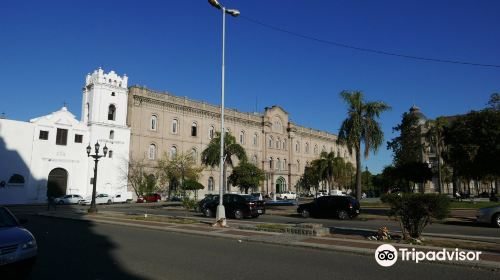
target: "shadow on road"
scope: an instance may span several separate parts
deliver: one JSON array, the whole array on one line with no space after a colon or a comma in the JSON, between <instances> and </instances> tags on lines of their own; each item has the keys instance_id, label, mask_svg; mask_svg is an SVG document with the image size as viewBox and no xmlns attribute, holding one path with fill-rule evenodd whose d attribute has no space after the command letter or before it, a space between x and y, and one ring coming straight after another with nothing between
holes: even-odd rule
<instances>
[{"instance_id":1,"label":"shadow on road","mask_svg":"<svg viewBox=\"0 0 500 280\"><path fill-rule=\"evenodd\" d=\"M38 244L38 256L31 274L24 279L127 279L133 280L146 279L142 277L135 275L124 268L113 252L118 248L116 244L106 236L99 234L93 222L53 218L40 216L26 212L19 213L20 209L12 209L18 218L27 218L28 222L25 227L32 232L36 239ZM64 206L51 211L67 211L70 207ZM1 276L0 279L7 279Z\"/></svg>"}]
</instances>

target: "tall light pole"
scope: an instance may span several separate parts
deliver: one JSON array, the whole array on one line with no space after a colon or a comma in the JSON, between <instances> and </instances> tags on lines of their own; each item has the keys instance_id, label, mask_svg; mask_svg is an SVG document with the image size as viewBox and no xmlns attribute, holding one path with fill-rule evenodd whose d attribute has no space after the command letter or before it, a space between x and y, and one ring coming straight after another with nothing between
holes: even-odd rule
<instances>
[{"instance_id":1,"label":"tall light pole","mask_svg":"<svg viewBox=\"0 0 500 280\"><path fill-rule=\"evenodd\" d=\"M225 74L225 18L226 12L236 18L240 13L237 9L227 9L223 6L216 0L208 0L209 3L214 7L222 11L222 58L221 91L221 130L220 139L221 137L220 146L220 165L219 163L220 173L219 204L217 208L216 215L216 220L221 222L223 227L226 225L226 221L225 210L223 203L224 183L224 179L223 168L225 159L224 152L224 140L225 136L224 119L224 96Z\"/></svg>"},{"instance_id":2,"label":"tall light pole","mask_svg":"<svg viewBox=\"0 0 500 280\"><path fill-rule=\"evenodd\" d=\"M97 172L98 162L100 158L105 157L108 151L108 149L105 144L103 151L103 155L99 155L99 150L100 146L98 142L96 142L95 147L95 154L93 155L90 154L92 149L90 145L90 142L86 149L88 157L92 157L94 159L95 163L94 172L93 185L92 196L91 205L89 209L88 208L88 213L97 213L96 200L96 192Z\"/></svg>"}]
</instances>

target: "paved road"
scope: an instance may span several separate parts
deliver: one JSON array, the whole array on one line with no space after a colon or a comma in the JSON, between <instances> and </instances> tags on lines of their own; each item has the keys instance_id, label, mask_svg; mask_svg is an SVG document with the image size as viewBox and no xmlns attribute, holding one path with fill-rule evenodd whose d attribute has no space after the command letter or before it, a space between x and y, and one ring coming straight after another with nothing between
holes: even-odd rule
<instances>
[{"instance_id":1,"label":"paved road","mask_svg":"<svg viewBox=\"0 0 500 280\"><path fill-rule=\"evenodd\" d=\"M382 226L387 226L392 232L399 231L400 228L398 223L394 221L370 220L361 221L356 219L345 221L333 219L305 219L297 215L297 217L273 215L261 215L258 219L246 220L251 221L271 223L287 223L294 224L308 222L321 223L328 227L345 228L352 228L369 229L375 231ZM448 235L461 235L470 236L471 239L482 240L486 238L500 243L500 228L494 228L487 225L482 225L471 222L456 222L452 224L443 224L435 223L430 225L425 229L425 233ZM162 215L200 217L201 215L196 213L180 210L169 210L158 208L147 207L144 205L129 204L131 205L123 205L101 206L102 207L107 207L106 209L120 212L141 214L146 213Z\"/></svg>"},{"instance_id":2,"label":"paved road","mask_svg":"<svg viewBox=\"0 0 500 280\"><path fill-rule=\"evenodd\" d=\"M484 270L445 265L431 264L398 263L390 268L383 268L377 265L372 257L337 252L254 243L174 233L122 226L50 218L30 215L20 211L19 216L29 218L27 228L33 232L39 243L39 257L30 279L263 279L346 279L434 279L436 274L441 279L499 279L500 273Z\"/></svg>"}]
</instances>

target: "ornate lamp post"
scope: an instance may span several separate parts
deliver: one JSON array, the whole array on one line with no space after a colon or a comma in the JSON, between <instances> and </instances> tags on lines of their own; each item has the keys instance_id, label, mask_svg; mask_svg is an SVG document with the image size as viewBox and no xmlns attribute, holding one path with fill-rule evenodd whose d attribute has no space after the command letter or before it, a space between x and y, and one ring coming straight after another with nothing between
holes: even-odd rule
<instances>
[{"instance_id":1,"label":"ornate lamp post","mask_svg":"<svg viewBox=\"0 0 500 280\"><path fill-rule=\"evenodd\" d=\"M226 224L225 219L225 209L223 203L223 191L225 186L223 184L224 180L222 171L224 163L225 158L224 153L224 139L225 135L224 122L224 93L225 71L225 17L226 13L236 18L240 13L237 9L227 9L223 6L216 0L208 0L209 3L214 7L222 11L222 68L221 91L221 123L220 164L219 163L220 171L220 177L219 200L219 204L217 208L216 219L217 221L221 221L223 226L227 225Z\"/></svg>"},{"instance_id":2,"label":"ornate lamp post","mask_svg":"<svg viewBox=\"0 0 500 280\"><path fill-rule=\"evenodd\" d=\"M88 157L92 157L93 158L95 163L94 172L93 186L92 195L91 205L89 209L88 208L88 213L97 213L96 202L96 190L97 174L98 162L100 158L105 157L106 157L108 150L108 149L105 144L103 151L103 155L99 155L99 150L100 146L98 142L96 142L95 147L95 154L93 155L90 154L92 149L89 142L89 144L86 149Z\"/></svg>"}]
</instances>

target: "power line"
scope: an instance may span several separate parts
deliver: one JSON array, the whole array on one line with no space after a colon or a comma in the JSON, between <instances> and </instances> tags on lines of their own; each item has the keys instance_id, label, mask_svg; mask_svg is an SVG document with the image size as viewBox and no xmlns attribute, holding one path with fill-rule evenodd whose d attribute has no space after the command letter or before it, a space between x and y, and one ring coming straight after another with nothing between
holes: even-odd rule
<instances>
[{"instance_id":1,"label":"power line","mask_svg":"<svg viewBox=\"0 0 500 280\"><path fill-rule=\"evenodd\" d=\"M404 54L385 51L355 46L347 44L323 39L311 36L288 30L259 21L242 15L241 18L258 25L280 32L295 36L304 39L326 44L331 45L338 47L346 48L350 49L383 55L399 57L423 61L455 64L486 67L500 68L500 65L469 62L463 61L434 58L418 56Z\"/></svg>"}]
</instances>

